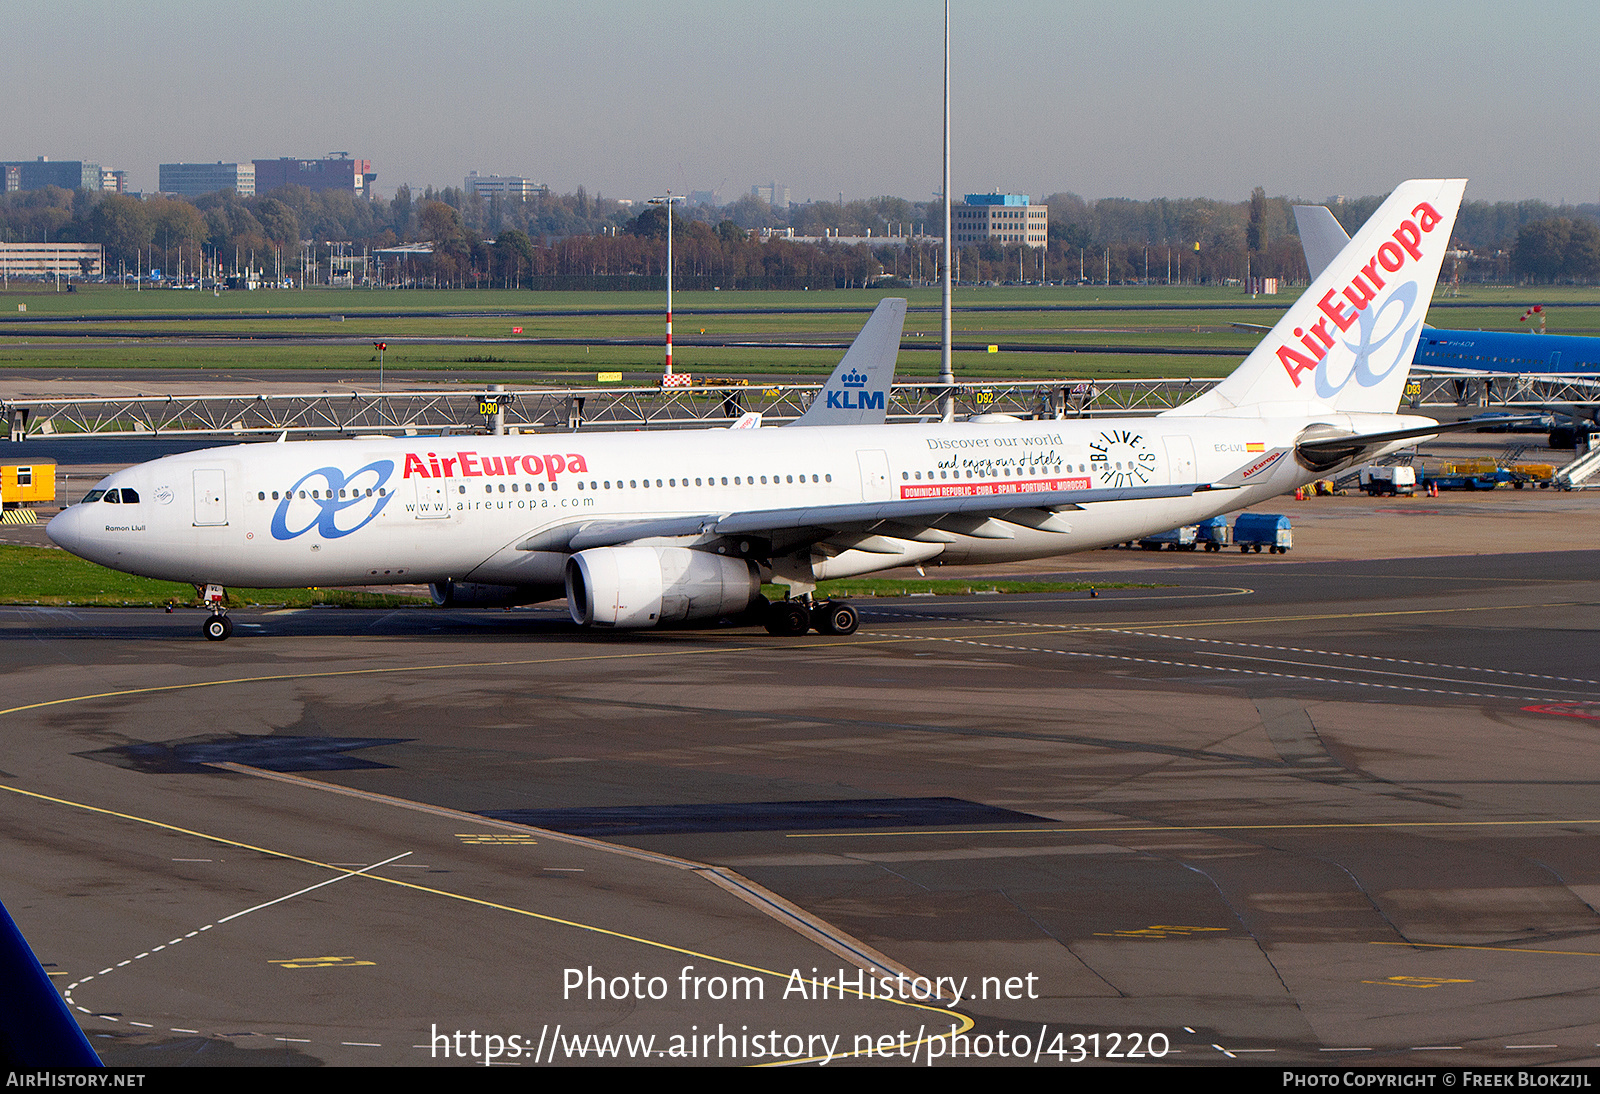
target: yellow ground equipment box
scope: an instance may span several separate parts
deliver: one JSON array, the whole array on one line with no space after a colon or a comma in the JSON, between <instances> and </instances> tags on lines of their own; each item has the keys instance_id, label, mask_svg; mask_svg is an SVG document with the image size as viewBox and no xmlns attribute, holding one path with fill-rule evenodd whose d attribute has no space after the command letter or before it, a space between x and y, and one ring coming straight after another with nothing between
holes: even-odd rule
<instances>
[{"instance_id":1,"label":"yellow ground equipment box","mask_svg":"<svg viewBox=\"0 0 1600 1094\"><path fill-rule=\"evenodd\" d=\"M56 495L56 465L52 463L0 464L0 499L5 509L54 502Z\"/></svg>"}]
</instances>

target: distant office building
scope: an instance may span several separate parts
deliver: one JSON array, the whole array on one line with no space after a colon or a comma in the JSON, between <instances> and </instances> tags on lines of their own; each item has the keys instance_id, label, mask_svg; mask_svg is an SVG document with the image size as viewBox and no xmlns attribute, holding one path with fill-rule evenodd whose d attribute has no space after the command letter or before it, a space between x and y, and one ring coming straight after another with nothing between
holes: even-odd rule
<instances>
[{"instance_id":1,"label":"distant office building","mask_svg":"<svg viewBox=\"0 0 1600 1094\"><path fill-rule=\"evenodd\" d=\"M80 161L51 161L43 156L31 161L8 161L0 162L6 192L40 189L47 186L55 186L71 190L82 189L96 191L101 190L101 170L99 165Z\"/></svg>"},{"instance_id":2,"label":"distant office building","mask_svg":"<svg viewBox=\"0 0 1600 1094\"><path fill-rule=\"evenodd\" d=\"M1032 247L1046 246L1048 227L1047 220L1048 206L1031 206L1029 196L993 193L966 195L964 202L952 207L952 235L954 243L993 241L1004 243L1022 243Z\"/></svg>"},{"instance_id":3,"label":"distant office building","mask_svg":"<svg viewBox=\"0 0 1600 1094\"><path fill-rule=\"evenodd\" d=\"M219 161L215 163L176 163L159 165L159 192L186 197L195 197L232 189L239 197L254 197L256 192L256 169L252 163L226 163Z\"/></svg>"},{"instance_id":4,"label":"distant office building","mask_svg":"<svg viewBox=\"0 0 1600 1094\"><path fill-rule=\"evenodd\" d=\"M100 176L100 191L107 192L125 194L129 193L127 174L126 170L110 170L102 169Z\"/></svg>"},{"instance_id":5,"label":"distant office building","mask_svg":"<svg viewBox=\"0 0 1600 1094\"><path fill-rule=\"evenodd\" d=\"M756 185L751 187L751 196L755 197L772 205L785 209L791 203L791 189L786 186L779 186L775 181L766 185Z\"/></svg>"},{"instance_id":6,"label":"distant office building","mask_svg":"<svg viewBox=\"0 0 1600 1094\"><path fill-rule=\"evenodd\" d=\"M0 279L19 278L85 277L96 278L104 274L103 248L101 244L76 243L0 243Z\"/></svg>"},{"instance_id":7,"label":"distant office building","mask_svg":"<svg viewBox=\"0 0 1600 1094\"><path fill-rule=\"evenodd\" d=\"M719 193L714 190L695 190L689 192L687 199L689 205L715 206L719 204Z\"/></svg>"},{"instance_id":8,"label":"distant office building","mask_svg":"<svg viewBox=\"0 0 1600 1094\"><path fill-rule=\"evenodd\" d=\"M352 159L348 153L340 152L321 159L310 160L287 157L274 160L253 160L255 193L265 194L284 186L299 185L315 191L330 190L344 190L363 195L367 195L376 176L371 170L371 161Z\"/></svg>"},{"instance_id":9,"label":"distant office building","mask_svg":"<svg viewBox=\"0 0 1600 1094\"><path fill-rule=\"evenodd\" d=\"M464 188L468 194L477 194L485 198L493 196L521 199L549 195L549 186L529 178L513 176L482 175L474 171L464 178Z\"/></svg>"}]
</instances>

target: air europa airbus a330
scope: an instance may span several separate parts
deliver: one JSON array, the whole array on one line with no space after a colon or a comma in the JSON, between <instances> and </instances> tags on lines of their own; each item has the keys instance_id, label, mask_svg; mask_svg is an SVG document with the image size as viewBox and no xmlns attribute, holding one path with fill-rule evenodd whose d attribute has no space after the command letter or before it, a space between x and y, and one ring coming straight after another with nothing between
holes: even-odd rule
<instances>
[{"instance_id":1,"label":"air europa airbus a330","mask_svg":"<svg viewBox=\"0 0 1600 1094\"><path fill-rule=\"evenodd\" d=\"M1465 185L1463 180L1429 180L1401 184L1233 374L1202 396L1161 416L1132 419L883 424L884 391L898 348L906 302L888 299L879 306L810 410L790 427L493 437L373 438L234 446L169 457L114 473L48 525L51 540L76 554L121 571L202 586L213 611L204 633L220 640L232 631L221 601L225 585L279 587L428 582L440 603L502 605L567 597L573 621L586 627L633 628L734 617L763 622L774 634L852 633L859 618L849 603L813 600L816 582L918 563L985 563L1053 556L1121 542L1260 502L1343 466L1438 432L1438 422L1395 413ZM788 596L768 605L758 590L768 580L786 587Z\"/></svg>"}]
</instances>

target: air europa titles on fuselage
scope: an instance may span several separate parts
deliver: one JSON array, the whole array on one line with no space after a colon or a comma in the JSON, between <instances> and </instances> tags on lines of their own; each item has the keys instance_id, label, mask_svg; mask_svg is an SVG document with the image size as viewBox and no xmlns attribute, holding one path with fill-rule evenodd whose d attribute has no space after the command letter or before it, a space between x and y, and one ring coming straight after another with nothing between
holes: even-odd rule
<instances>
[{"instance_id":1,"label":"air europa titles on fuselage","mask_svg":"<svg viewBox=\"0 0 1600 1094\"><path fill-rule=\"evenodd\" d=\"M452 456L443 456L430 452L426 454L426 460L416 453L408 453L405 458L403 478L475 477L525 474L534 478L542 474L553 482L560 473L585 473L589 470L584 455L577 453L534 455L481 456L473 451L459 451Z\"/></svg>"},{"instance_id":2,"label":"air europa titles on fuselage","mask_svg":"<svg viewBox=\"0 0 1600 1094\"><path fill-rule=\"evenodd\" d=\"M1424 255L1419 246L1424 235L1432 231L1442 219L1430 203L1424 202L1412 209L1413 220L1405 219L1342 291L1342 300L1332 288L1317 303L1324 316L1307 331L1298 326L1292 333L1311 356L1304 354L1286 344L1276 349L1277 356L1295 386L1300 387L1302 373L1316 369L1337 342L1328 328L1330 320L1343 334L1368 314L1367 310L1390 279L1384 276L1398 274L1409 257L1420 262ZM1369 386L1382 376L1367 377L1358 375L1357 381Z\"/></svg>"}]
</instances>

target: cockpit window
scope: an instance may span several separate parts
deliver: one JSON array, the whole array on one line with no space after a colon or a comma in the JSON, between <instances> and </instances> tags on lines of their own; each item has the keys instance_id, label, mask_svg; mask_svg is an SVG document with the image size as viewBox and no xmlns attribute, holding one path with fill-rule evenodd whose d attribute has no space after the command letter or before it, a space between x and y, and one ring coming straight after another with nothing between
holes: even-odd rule
<instances>
[{"instance_id":1,"label":"cockpit window","mask_svg":"<svg viewBox=\"0 0 1600 1094\"><path fill-rule=\"evenodd\" d=\"M137 504L140 500L138 493L132 488L122 488L121 492L122 496L122 502L126 504Z\"/></svg>"},{"instance_id":2,"label":"cockpit window","mask_svg":"<svg viewBox=\"0 0 1600 1094\"><path fill-rule=\"evenodd\" d=\"M120 503L121 499L120 494L120 490L114 488L105 492L103 500L108 503Z\"/></svg>"},{"instance_id":3,"label":"cockpit window","mask_svg":"<svg viewBox=\"0 0 1600 1094\"><path fill-rule=\"evenodd\" d=\"M97 489L91 491L82 499L84 504L100 501L105 495L105 491Z\"/></svg>"}]
</instances>

